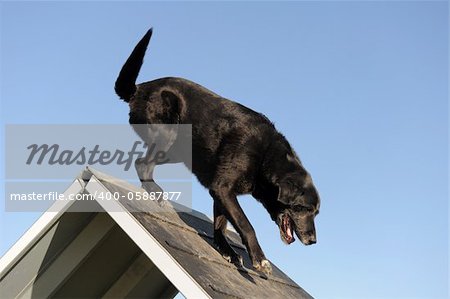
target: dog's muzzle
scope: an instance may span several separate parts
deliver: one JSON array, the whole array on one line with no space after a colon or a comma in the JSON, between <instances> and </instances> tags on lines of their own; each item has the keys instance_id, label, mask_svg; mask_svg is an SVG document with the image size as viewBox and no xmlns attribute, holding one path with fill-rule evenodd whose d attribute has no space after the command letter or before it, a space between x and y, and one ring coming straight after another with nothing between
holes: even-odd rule
<instances>
[{"instance_id":1,"label":"dog's muzzle","mask_svg":"<svg viewBox=\"0 0 450 299\"><path fill-rule=\"evenodd\" d=\"M305 240L303 241L302 239L302 243L304 243L304 245L312 245L316 243L317 241L315 236L310 236L312 237L309 237Z\"/></svg>"},{"instance_id":2,"label":"dog's muzzle","mask_svg":"<svg viewBox=\"0 0 450 299\"><path fill-rule=\"evenodd\" d=\"M300 240L304 245L312 245L316 243L317 241L316 235L314 231L297 231L296 229L296 233Z\"/></svg>"}]
</instances>

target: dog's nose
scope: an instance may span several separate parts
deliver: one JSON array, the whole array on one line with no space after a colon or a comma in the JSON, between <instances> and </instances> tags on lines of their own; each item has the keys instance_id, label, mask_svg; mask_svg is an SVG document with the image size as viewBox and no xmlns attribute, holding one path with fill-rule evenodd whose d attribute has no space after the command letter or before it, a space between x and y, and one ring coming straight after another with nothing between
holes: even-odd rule
<instances>
[{"instance_id":1,"label":"dog's nose","mask_svg":"<svg viewBox=\"0 0 450 299\"><path fill-rule=\"evenodd\" d=\"M307 245L311 245L316 243L317 241L316 236L314 232L310 232L308 235Z\"/></svg>"},{"instance_id":2,"label":"dog's nose","mask_svg":"<svg viewBox=\"0 0 450 299\"><path fill-rule=\"evenodd\" d=\"M309 240L307 245L311 245L316 243L316 239L311 239Z\"/></svg>"}]
</instances>

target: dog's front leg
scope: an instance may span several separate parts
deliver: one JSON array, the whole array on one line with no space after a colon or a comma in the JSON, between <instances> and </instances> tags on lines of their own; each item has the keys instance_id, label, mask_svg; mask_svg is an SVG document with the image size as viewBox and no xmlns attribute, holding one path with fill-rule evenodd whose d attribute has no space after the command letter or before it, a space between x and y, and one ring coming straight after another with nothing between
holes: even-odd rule
<instances>
[{"instance_id":1,"label":"dog's front leg","mask_svg":"<svg viewBox=\"0 0 450 299\"><path fill-rule=\"evenodd\" d=\"M229 262L234 264L238 267L242 267L243 263L242 257L236 253L229 243L226 238L226 234L227 220L220 203L214 199L214 243L217 249L222 256Z\"/></svg>"},{"instance_id":2,"label":"dog's front leg","mask_svg":"<svg viewBox=\"0 0 450 299\"><path fill-rule=\"evenodd\" d=\"M256 235L254 230L239 204L235 195L229 191L222 188L216 188L219 190L210 190L210 193L214 200L219 202L223 208L223 211L229 220L238 232L249 253L254 268L268 275L272 273L272 268L269 261L266 258L257 240Z\"/></svg>"}]
</instances>

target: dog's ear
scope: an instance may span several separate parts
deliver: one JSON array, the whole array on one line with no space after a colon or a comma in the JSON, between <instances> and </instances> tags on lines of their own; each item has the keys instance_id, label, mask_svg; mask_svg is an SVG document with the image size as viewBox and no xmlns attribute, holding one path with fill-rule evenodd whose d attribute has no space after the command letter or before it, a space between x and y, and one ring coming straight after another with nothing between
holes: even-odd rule
<instances>
[{"instance_id":1,"label":"dog's ear","mask_svg":"<svg viewBox=\"0 0 450 299\"><path fill-rule=\"evenodd\" d=\"M278 188L278 195L277 200L283 204L288 205L292 205L292 200L296 199L295 198L294 189L294 185L287 181L284 181L277 184Z\"/></svg>"},{"instance_id":2,"label":"dog's ear","mask_svg":"<svg viewBox=\"0 0 450 299\"><path fill-rule=\"evenodd\" d=\"M293 181L289 180L285 180L277 184L278 188L278 196L277 200L282 203L286 205L292 206L297 205L308 205L309 203L305 201L307 196L304 196L307 190L299 186L299 184Z\"/></svg>"}]
</instances>

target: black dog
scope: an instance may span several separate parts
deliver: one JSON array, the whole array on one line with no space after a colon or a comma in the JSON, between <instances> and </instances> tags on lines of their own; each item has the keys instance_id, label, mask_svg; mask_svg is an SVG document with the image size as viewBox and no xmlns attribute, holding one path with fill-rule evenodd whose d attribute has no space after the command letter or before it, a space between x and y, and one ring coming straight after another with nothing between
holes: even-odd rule
<instances>
[{"instance_id":1,"label":"black dog","mask_svg":"<svg viewBox=\"0 0 450 299\"><path fill-rule=\"evenodd\" d=\"M214 240L218 249L225 258L238 265L242 263L242 259L230 246L225 236L227 220L230 221L240 235L248 251L254 267L267 274L271 273L271 265L267 260L258 242L253 228L237 201L237 195L250 194L262 203L279 227L282 240L288 244L294 242L294 231L304 245L316 244L314 220L319 211L320 201L319 196L310 176L284 136L277 132L273 124L263 115L233 101L223 98L201 86L185 79L169 77L135 85L152 32L151 28L137 45L123 67L115 84L115 91L130 107L129 120L131 124L192 124L192 165L187 165L197 177L201 184L207 188L214 200ZM136 160L136 169L145 189L150 190L159 189L153 181L153 170L156 164L151 156ZM164 133L166 142L164 150L169 151L176 142L177 131L174 125ZM137 130L141 138L149 138L147 133ZM170 162L184 162L184 157L177 157Z\"/></svg>"}]
</instances>

